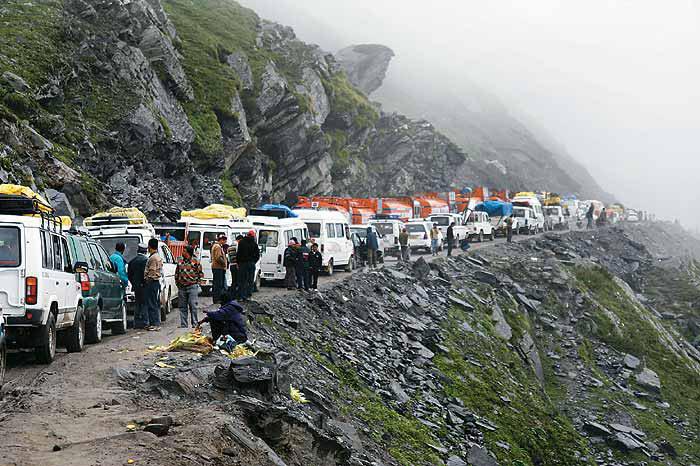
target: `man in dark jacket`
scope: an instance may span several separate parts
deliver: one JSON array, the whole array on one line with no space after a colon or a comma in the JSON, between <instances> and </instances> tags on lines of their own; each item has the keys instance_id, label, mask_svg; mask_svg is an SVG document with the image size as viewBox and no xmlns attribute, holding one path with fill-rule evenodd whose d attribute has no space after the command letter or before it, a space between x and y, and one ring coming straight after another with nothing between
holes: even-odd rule
<instances>
[{"instance_id":1,"label":"man in dark jacket","mask_svg":"<svg viewBox=\"0 0 700 466\"><path fill-rule=\"evenodd\" d=\"M138 244L138 254L128 263L128 278L134 292L135 301L134 320L134 327L137 329L143 329L147 326L148 320L146 315L144 287L145 287L144 276L147 260L147 246L144 244Z\"/></svg>"},{"instance_id":2,"label":"man in dark jacket","mask_svg":"<svg viewBox=\"0 0 700 466\"><path fill-rule=\"evenodd\" d=\"M319 289L318 288L318 281L319 275L322 269L322 265L323 261L322 255L319 250L318 244L313 243L311 247L311 251L309 256L310 276L311 278L310 283L310 287L315 290Z\"/></svg>"},{"instance_id":3,"label":"man in dark jacket","mask_svg":"<svg viewBox=\"0 0 700 466\"><path fill-rule=\"evenodd\" d=\"M376 234L371 227L367 227L366 233L367 255L368 268L376 268L377 258L377 252L379 248L378 239Z\"/></svg>"},{"instance_id":4,"label":"man in dark jacket","mask_svg":"<svg viewBox=\"0 0 700 466\"><path fill-rule=\"evenodd\" d=\"M229 289L221 294L222 304L219 309L211 311L206 311L206 316L197 324L200 326L207 321L210 325L213 339L216 342L221 335L229 335L238 343L244 343L248 340L242 306L233 299Z\"/></svg>"},{"instance_id":5,"label":"man in dark jacket","mask_svg":"<svg viewBox=\"0 0 700 466\"><path fill-rule=\"evenodd\" d=\"M284 255L283 264L285 268L285 283L288 290L293 290L295 287L295 273L297 257L298 256L297 249L298 243L293 239L289 241L288 246L285 250Z\"/></svg>"},{"instance_id":6,"label":"man in dark jacket","mask_svg":"<svg viewBox=\"0 0 700 466\"><path fill-rule=\"evenodd\" d=\"M306 240L302 240L301 245L298 250L298 254L296 264L296 268L297 290L301 291L304 290L309 290L309 281L310 265L309 261L310 251L306 244Z\"/></svg>"},{"instance_id":7,"label":"man in dark jacket","mask_svg":"<svg viewBox=\"0 0 700 466\"><path fill-rule=\"evenodd\" d=\"M447 229L447 256L451 256L455 238L454 235L454 228L455 224L453 221Z\"/></svg>"},{"instance_id":8,"label":"man in dark jacket","mask_svg":"<svg viewBox=\"0 0 700 466\"><path fill-rule=\"evenodd\" d=\"M238 242L237 253L236 257L238 265L238 272L239 294L241 301L245 301L251 297L254 289L255 273L255 267L260 257L260 251L257 243L255 239L255 230L250 230L247 235Z\"/></svg>"},{"instance_id":9,"label":"man in dark jacket","mask_svg":"<svg viewBox=\"0 0 700 466\"><path fill-rule=\"evenodd\" d=\"M593 204L591 204L586 214L587 224L587 229L592 229L594 225L594 216L595 208Z\"/></svg>"}]
</instances>

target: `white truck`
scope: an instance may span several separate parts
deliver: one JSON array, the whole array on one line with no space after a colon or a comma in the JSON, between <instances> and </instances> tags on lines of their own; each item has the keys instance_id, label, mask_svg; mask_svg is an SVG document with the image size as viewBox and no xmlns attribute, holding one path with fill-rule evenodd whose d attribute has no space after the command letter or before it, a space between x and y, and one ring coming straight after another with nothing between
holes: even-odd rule
<instances>
[{"instance_id":1,"label":"white truck","mask_svg":"<svg viewBox=\"0 0 700 466\"><path fill-rule=\"evenodd\" d=\"M340 212L334 210L312 209L294 209L293 212L307 225L309 237L317 243L323 256L323 266L328 275L332 274L335 266L343 266L346 272L352 271L354 260L354 246L350 238L349 226L350 222L348 217Z\"/></svg>"},{"instance_id":2,"label":"white truck","mask_svg":"<svg viewBox=\"0 0 700 466\"><path fill-rule=\"evenodd\" d=\"M109 254L113 253L117 243L124 243L126 247L124 258L127 265L137 254L139 244L147 245L150 239L158 237L154 228L146 219L139 216L130 217L115 215L116 216L100 215L85 219L84 226L90 236L96 239ZM175 280L176 261L169 247L163 242L159 240L158 252L163 262L162 276L160 282L160 293L161 319L165 320L178 300L178 290ZM135 306L135 295L130 283L126 290L127 308L132 313Z\"/></svg>"},{"instance_id":3,"label":"white truck","mask_svg":"<svg viewBox=\"0 0 700 466\"><path fill-rule=\"evenodd\" d=\"M60 219L54 215L52 209L38 200L16 195L0 195L0 308L3 312L6 343L13 347L34 349L35 357L39 362L48 364L54 360L59 333L68 352L81 352L84 345L86 319L83 308L83 297L80 283L74 270L74 263Z\"/></svg>"},{"instance_id":4,"label":"white truck","mask_svg":"<svg viewBox=\"0 0 700 466\"><path fill-rule=\"evenodd\" d=\"M489 216L486 212L473 211L470 212L465 225L468 231L468 238L471 240L475 240L482 243L485 237L492 241L495 239L495 232Z\"/></svg>"}]
</instances>

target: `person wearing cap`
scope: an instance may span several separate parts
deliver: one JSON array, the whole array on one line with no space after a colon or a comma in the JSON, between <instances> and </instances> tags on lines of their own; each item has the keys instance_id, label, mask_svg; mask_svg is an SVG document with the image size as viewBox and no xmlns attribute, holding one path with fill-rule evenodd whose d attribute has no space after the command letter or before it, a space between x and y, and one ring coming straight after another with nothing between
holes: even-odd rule
<instances>
[{"instance_id":1,"label":"person wearing cap","mask_svg":"<svg viewBox=\"0 0 700 466\"><path fill-rule=\"evenodd\" d=\"M203 277L202 267L198 260L194 257L194 247L187 245L184 250L182 256L178 261L175 273L175 278L178 289L180 315L181 319L180 328L188 328L188 314L189 314L191 326L196 327L198 323L198 297L200 290L201 281Z\"/></svg>"},{"instance_id":2,"label":"person wearing cap","mask_svg":"<svg viewBox=\"0 0 700 466\"><path fill-rule=\"evenodd\" d=\"M239 293L238 286L238 277L237 250L239 241L244 237L241 235L237 235L234 241L232 241L228 249L227 253L229 265L229 269L231 274L231 284L229 289L234 298L238 298Z\"/></svg>"},{"instance_id":3,"label":"person wearing cap","mask_svg":"<svg viewBox=\"0 0 700 466\"><path fill-rule=\"evenodd\" d=\"M283 264L285 268L285 283L288 290L295 290L296 270L296 263L298 255L298 244L293 237L289 242L284 254L284 259Z\"/></svg>"},{"instance_id":4,"label":"person wearing cap","mask_svg":"<svg viewBox=\"0 0 700 466\"><path fill-rule=\"evenodd\" d=\"M217 238L217 242L212 245L211 250L211 265L213 277L212 295L214 304L220 302L220 295L226 288L226 272L228 268L228 263L226 255L224 251L224 244L226 244L227 238L225 234L220 234Z\"/></svg>"},{"instance_id":5,"label":"person wearing cap","mask_svg":"<svg viewBox=\"0 0 700 466\"><path fill-rule=\"evenodd\" d=\"M135 305L134 316L134 326L137 330L146 328L148 322L148 318L146 314L144 289L145 285L144 278L147 259L147 246L144 244L138 244L137 254L128 264L127 271L128 279L134 292Z\"/></svg>"},{"instance_id":6,"label":"person wearing cap","mask_svg":"<svg viewBox=\"0 0 700 466\"><path fill-rule=\"evenodd\" d=\"M148 243L148 257L144 273L144 297L146 312L148 320L148 326L145 328L150 331L159 331L161 323L161 308L160 298L161 286L160 281L163 275L163 261L158 252L159 246L159 242L157 238L151 238Z\"/></svg>"},{"instance_id":7,"label":"person wearing cap","mask_svg":"<svg viewBox=\"0 0 700 466\"><path fill-rule=\"evenodd\" d=\"M255 238L255 230L250 230L247 235L238 242L237 253L236 257L238 265L238 279L240 300L244 301L248 299L252 296L255 279L255 266L260 257L260 251Z\"/></svg>"}]
</instances>

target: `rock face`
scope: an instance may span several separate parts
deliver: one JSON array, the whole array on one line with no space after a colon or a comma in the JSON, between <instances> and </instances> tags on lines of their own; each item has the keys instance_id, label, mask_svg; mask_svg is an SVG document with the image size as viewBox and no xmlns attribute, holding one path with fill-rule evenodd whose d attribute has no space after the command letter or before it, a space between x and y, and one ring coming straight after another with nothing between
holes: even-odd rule
<instances>
[{"instance_id":1,"label":"rock face","mask_svg":"<svg viewBox=\"0 0 700 466\"><path fill-rule=\"evenodd\" d=\"M394 52L388 47L376 44L363 44L361 45L354 45L343 49L337 52L336 56L340 64L347 75L351 83L358 88L368 96L370 95L382 85L391 60L394 56Z\"/></svg>"}]
</instances>

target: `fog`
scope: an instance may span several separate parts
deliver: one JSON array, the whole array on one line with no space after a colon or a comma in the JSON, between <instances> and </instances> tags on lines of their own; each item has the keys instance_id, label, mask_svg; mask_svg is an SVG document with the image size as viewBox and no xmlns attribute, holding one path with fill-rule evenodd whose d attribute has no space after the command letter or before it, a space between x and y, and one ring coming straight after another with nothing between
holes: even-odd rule
<instances>
[{"instance_id":1,"label":"fog","mask_svg":"<svg viewBox=\"0 0 700 466\"><path fill-rule=\"evenodd\" d=\"M330 51L358 43L382 43L396 52L387 80L411 79L418 72L437 88L464 77L500 98L515 114L524 114L540 124L595 176L601 186L625 204L653 211L659 218L680 219L687 227L700 228L700 219L695 214L700 203L700 156L696 140L700 134L700 8L693 0L655 1L590 0L585 2L542 0L534 2L507 1L435 0L431 2L407 0L245 0L241 3L254 8L262 16L294 27L301 39L318 44ZM372 97L381 101L381 89Z\"/></svg>"}]
</instances>

